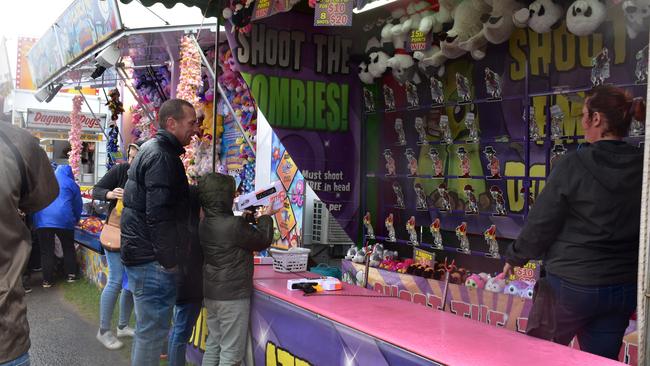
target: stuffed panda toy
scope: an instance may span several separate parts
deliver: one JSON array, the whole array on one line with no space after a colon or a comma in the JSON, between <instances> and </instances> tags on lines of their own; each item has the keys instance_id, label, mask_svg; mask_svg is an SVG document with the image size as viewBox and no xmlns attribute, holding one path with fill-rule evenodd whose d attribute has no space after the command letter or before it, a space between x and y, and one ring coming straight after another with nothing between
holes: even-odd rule
<instances>
[{"instance_id":1,"label":"stuffed panda toy","mask_svg":"<svg viewBox=\"0 0 650 366\"><path fill-rule=\"evenodd\" d=\"M579 36L586 36L595 32L605 20L606 16L606 9L605 0L575 0L568 8L566 14L566 23L568 31L573 34Z\"/></svg>"},{"instance_id":2,"label":"stuffed panda toy","mask_svg":"<svg viewBox=\"0 0 650 366\"><path fill-rule=\"evenodd\" d=\"M536 0L527 7L529 8L523 8L513 14L513 21L515 25L520 28L530 27L534 31L541 34L549 32L554 28L559 25L564 14L563 8L557 1L559 0Z\"/></svg>"}]
</instances>

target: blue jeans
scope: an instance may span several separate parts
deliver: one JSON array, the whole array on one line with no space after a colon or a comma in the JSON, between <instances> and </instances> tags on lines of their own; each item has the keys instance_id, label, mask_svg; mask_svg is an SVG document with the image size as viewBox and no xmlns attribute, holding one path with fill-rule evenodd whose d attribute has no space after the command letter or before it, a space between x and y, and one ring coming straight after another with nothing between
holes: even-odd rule
<instances>
[{"instance_id":1,"label":"blue jeans","mask_svg":"<svg viewBox=\"0 0 650 366\"><path fill-rule=\"evenodd\" d=\"M100 302L100 329L108 331L111 327L111 320L114 308L119 294L120 299L119 308L119 319L118 326L121 328L128 325L133 308L133 293L129 290L122 288L123 277L125 274L125 268L121 261L119 252L113 252L105 251L105 255L107 260L109 273L108 274L108 280L106 285L102 292Z\"/></svg>"},{"instance_id":2,"label":"blue jeans","mask_svg":"<svg viewBox=\"0 0 650 366\"><path fill-rule=\"evenodd\" d=\"M576 334L582 351L617 360L625 330L628 326L630 318L636 307L637 284L635 283L607 286L582 286L573 284L551 274L547 274L547 279L555 297L555 306L556 332L553 340L557 343L568 345Z\"/></svg>"},{"instance_id":3,"label":"blue jeans","mask_svg":"<svg viewBox=\"0 0 650 366\"><path fill-rule=\"evenodd\" d=\"M186 346L191 336L192 331L202 307L202 303L189 303L185 304L176 305L174 309L173 322L172 330L169 338L168 353L168 362L169 366L184 366L186 363L185 354L186 356Z\"/></svg>"},{"instance_id":4,"label":"blue jeans","mask_svg":"<svg viewBox=\"0 0 650 366\"><path fill-rule=\"evenodd\" d=\"M0 366L30 366L30 360L29 355L27 352L12 361L0 364Z\"/></svg>"},{"instance_id":5,"label":"blue jeans","mask_svg":"<svg viewBox=\"0 0 650 366\"><path fill-rule=\"evenodd\" d=\"M176 299L176 270L167 270L157 262L151 262L146 264L135 266L126 266L128 281L134 295L136 322L136 328L131 357L132 366L159 366L159 359L163 345L169 331L173 307Z\"/></svg>"}]
</instances>

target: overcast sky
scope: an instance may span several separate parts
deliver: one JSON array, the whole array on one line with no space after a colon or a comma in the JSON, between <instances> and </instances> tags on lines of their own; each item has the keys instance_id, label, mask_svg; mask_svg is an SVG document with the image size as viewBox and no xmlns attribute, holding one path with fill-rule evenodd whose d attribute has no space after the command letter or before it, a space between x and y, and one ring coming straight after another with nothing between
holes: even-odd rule
<instances>
[{"instance_id":1,"label":"overcast sky","mask_svg":"<svg viewBox=\"0 0 650 366\"><path fill-rule=\"evenodd\" d=\"M16 50L18 37L27 37L40 38L74 0L0 0L0 38L4 36L7 40L7 49L12 70L12 75L15 79ZM162 25L162 22L153 15L150 10L161 16L171 23L176 24L199 24L202 20L201 11L195 7L189 8L179 4L172 9L166 9L162 4L156 4L148 10L135 1L127 5L119 5L129 9L127 16L123 15L124 24L134 25L134 21L144 18L153 22L153 25ZM208 18L204 22L214 22L216 18ZM130 18L134 20L129 22Z\"/></svg>"}]
</instances>

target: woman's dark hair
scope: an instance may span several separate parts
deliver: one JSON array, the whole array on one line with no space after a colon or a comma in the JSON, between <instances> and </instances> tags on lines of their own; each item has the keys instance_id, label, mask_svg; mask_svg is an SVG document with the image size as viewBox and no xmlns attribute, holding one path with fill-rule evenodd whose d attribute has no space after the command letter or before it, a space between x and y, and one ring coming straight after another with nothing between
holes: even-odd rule
<instances>
[{"instance_id":1,"label":"woman's dark hair","mask_svg":"<svg viewBox=\"0 0 650 366\"><path fill-rule=\"evenodd\" d=\"M602 135L611 134L619 137L623 137L627 135L633 114L634 104L630 93L621 88L609 85L595 87L586 93L586 99L585 101L590 119L595 112L599 112L606 117L606 128Z\"/></svg>"}]
</instances>

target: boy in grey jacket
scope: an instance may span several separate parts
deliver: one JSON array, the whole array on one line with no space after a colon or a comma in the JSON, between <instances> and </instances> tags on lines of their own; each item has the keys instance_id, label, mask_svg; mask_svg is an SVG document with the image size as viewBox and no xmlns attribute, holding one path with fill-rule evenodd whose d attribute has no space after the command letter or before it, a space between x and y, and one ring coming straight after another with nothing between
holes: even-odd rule
<instances>
[{"instance_id":1,"label":"boy in grey jacket","mask_svg":"<svg viewBox=\"0 0 650 366\"><path fill-rule=\"evenodd\" d=\"M231 176L213 173L199 179L199 196L205 216L199 226L199 235L204 255L203 280L204 288L204 302L208 312L208 322L209 333L202 365L240 365L244 355L249 319L250 299L253 288L253 251L260 251L269 247L273 238L273 228L272 211L268 207L257 219L256 225L252 225L243 217L234 216L232 209L235 192L235 180Z\"/></svg>"}]
</instances>

